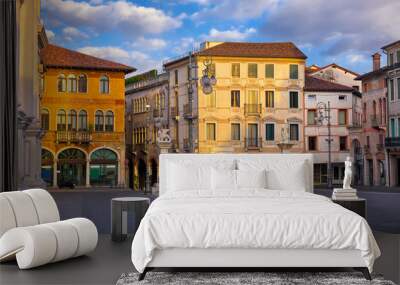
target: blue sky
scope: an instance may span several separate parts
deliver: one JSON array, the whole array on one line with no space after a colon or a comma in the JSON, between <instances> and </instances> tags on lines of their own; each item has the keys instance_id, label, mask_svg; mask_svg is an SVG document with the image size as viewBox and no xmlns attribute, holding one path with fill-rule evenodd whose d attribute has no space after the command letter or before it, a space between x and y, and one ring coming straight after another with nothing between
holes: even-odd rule
<instances>
[{"instance_id":1,"label":"blue sky","mask_svg":"<svg viewBox=\"0 0 400 285\"><path fill-rule=\"evenodd\" d=\"M274 41L293 41L308 57L307 64L325 65L334 62L360 73L368 72L371 68L371 55L387 43L400 39L400 0L224 0L148 0L136 1L120 0L116 1L102 0L42 0L41 16L45 25L50 42L86 53L124 63L138 68L138 73L154 68L160 69L164 59L180 55L196 47L204 40L265 42Z\"/></svg>"}]
</instances>

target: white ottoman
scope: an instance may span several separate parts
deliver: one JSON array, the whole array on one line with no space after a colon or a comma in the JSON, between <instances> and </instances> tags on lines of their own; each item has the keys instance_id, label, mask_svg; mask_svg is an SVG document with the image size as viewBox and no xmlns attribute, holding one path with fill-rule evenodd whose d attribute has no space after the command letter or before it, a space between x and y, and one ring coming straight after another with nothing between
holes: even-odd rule
<instances>
[{"instance_id":1,"label":"white ottoman","mask_svg":"<svg viewBox=\"0 0 400 285\"><path fill-rule=\"evenodd\" d=\"M96 227L90 220L83 218L77 218L61 221L59 221L59 215L58 210L54 201L50 194L46 191L41 189L32 189L32 190L3 193L0 194L0 261L10 260L16 258L18 265L20 269L26 269L83 255L93 251L96 247L98 239L98 235Z\"/></svg>"}]
</instances>

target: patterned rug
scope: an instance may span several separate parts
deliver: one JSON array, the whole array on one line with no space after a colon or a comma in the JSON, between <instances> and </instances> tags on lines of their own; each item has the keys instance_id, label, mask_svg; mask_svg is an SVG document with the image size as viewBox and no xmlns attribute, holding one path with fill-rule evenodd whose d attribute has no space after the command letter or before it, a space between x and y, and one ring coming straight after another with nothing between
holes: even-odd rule
<instances>
[{"instance_id":1,"label":"patterned rug","mask_svg":"<svg viewBox=\"0 0 400 285\"><path fill-rule=\"evenodd\" d=\"M384 280L382 276L372 275L373 281L366 280L361 273L357 272L266 272L148 272L144 280L138 282L138 273L134 273L122 274L115 285L132 285L141 284L139 285L154 284L161 285L168 284L175 285L198 284L229 285L265 284L270 285L292 285L305 284L309 285L313 284L320 285L356 285L360 284L377 285L396 285L391 281Z\"/></svg>"}]
</instances>

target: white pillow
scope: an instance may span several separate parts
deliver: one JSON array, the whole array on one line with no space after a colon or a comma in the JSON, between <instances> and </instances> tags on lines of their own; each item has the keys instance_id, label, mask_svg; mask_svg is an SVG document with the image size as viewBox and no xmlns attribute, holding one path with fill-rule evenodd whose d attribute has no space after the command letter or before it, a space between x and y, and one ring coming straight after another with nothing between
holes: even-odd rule
<instances>
[{"instance_id":1,"label":"white pillow","mask_svg":"<svg viewBox=\"0 0 400 285\"><path fill-rule=\"evenodd\" d=\"M211 190L212 185L210 171L211 173L211 167L204 166L188 165L173 163L171 162L169 165L167 183L168 187L168 191L173 191L198 190Z\"/></svg>"},{"instance_id":2,"label":"white pillow","mask_svg":"<svg viewBox=\"0 0 400 285\"><path fill-rule=\"evenodd\" d=\"M222 189L227 190L236 190L236 170L228 169L220 169L213 167L212 170L212 186L214 190Z\"/></svg>"},{"instance_id":3,"label":"white pillow","mask_svg":"<svg viewBox=\"0 0 400 285\"><path fill-rule=\"evenodd\" d=\"M290 159L244 159L238 161L239 170L259 171L261 169L266 169L266 174L267 186L266 188L274 190L302 191L306 191L307 187L306 166L305 161L294 161Z\"/></svg>"},{"instance_id":4,"label":"white pillow","mask_svg":"<svg viewBox=\"0 0 400 285\"><path fill-rule=\"evenodd\" d=\"M240 188L266 188L267 186L267 180L266 171L265 169L259 170L240 170L240 169L236 171L237 173L237 187Z\"/></svg>"},{"instance_id":5,"label":"white pillow","mask_svg":"<svg viewBox=\"0 0 400 285\"><path fill-rule=\"evenodd\" d=\"M288 163L287 162L286 167L272 167L266 171L267 179L267 189L281 190L296 191L301 191L305 192L307 183L306 179L305 164L304 162L300 163L296 163L292 164Z\"/></svg>"}]
</instances>

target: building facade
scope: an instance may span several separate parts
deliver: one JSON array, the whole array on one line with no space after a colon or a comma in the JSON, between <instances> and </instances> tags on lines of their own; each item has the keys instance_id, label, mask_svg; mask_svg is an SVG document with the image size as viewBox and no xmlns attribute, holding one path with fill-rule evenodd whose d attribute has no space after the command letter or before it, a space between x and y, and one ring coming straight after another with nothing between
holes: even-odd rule
<instances>
[{"instance_id":1,"label":"building facade","mask_svg":"<svg viewBox=\"0 0 400 285\"><path fill-rule=\"evenodd\" d=\"M40 49L47 45L47 38L42 24L40 20L40 0L25 1L17 0L16 5L17 29L17 114L18 129L17 130L18 140L18 188L23 189L35 187L40 187L45 185L41 178L40 166L41 160L41 140L42 132L40 122L41 75L42 69L39 55Z\"/></svg>"},{"instance_id":2,"label":"building facade","mask_svg":"<svg viewBox=\"0 0 400 285\"><path fill-rule=\"evenodd\" d=\"M314 65L308 68L309 73L308 74L314 77L318 77L334 83L336 83L350 87L358 91L361 91L361 82L355 79L360 75L353 71L334 63L321 67Z\"/></svg>"},{"instance_id":3,"label":"building facade","mask_svg":"<svg viewBox=\"0 0 400 285\"><path fill-rule=\"evenodd\" d=\"M327 184L328 180L329 132L327 119L322 122L318 123L318 117L321 115L326 116L330 115L331 162L332 184L341 184L343 180L344 170L344 162L347 156L351 156L350 148L351 142L350 129L355 127L360 126L362 113L361 104L361 94L351 87L331 82L321 78L307 75L305 83L305 109L306 119L305 124L306 152L313 153L314 159L314 185ZM356 170L354 174L356 178L352 181L357 181L360 169L359 171L355 165ZM330 114L327 113L326 107L330 108Z\"/></svg>"},{"instance_id":4,"label":"building facade","mask_svg":"<svg viewBox=\"0 0 400 285\"><path fill-rule=\"evenodd\" d=\"M127 159L129 162L129 173L128 175L129 187L136 190L144 190L151 187L157 186L158 180L158 170L160 150L157 143L157 134L160 129L168 129L169 118L168 97L168 75L165 73L159 75L145 76L151 72L144 75L138 75L134 77L141 79L126 86L125 92L126 116L126 131Z\"/></svg>"},{"instance_id":5,"label":"building facade","mask_svg":"<svg viewBox=\"0 0 400 285\"><path fill-rule=\"evenodd\" d=\"M284 140L290 152L304 152L304 100L305 63L306 57L293 43L233 43L205 42L200 50L185 56L165 62L164 67L169 76L170 129L173 141L173 150L177 152L196 152L203 153L226 152L281 152L279 142ZM201 79L204 75L216 80L209 93L206 87L201 85Z\"/></svg>"},{"instance_id":6,"label":"building facade","mask_svg":"<svg viewBox=\"0 0 400 285\"><path fill-rule=\"evenodd\" d=\"M400 41L397 41L382 48L387 56L387 66L385 70L388 90L387 94L388 98L388 128L387 137L385 141L385 146L387 154L388 165L387 186L400 186Z\"/></svg>"},{"instance_id":7,"label":"building facade","mask_svg":"<svg viewBox=\"0 0 400 285\"><path fill-rule=\"evenodd\" d=\"M355 149L361 146L363 159L362 163L363 167L363 175L362 184L371 186L376 185L386 185L387 165L385 158L384 141L386 135L387 117L387 92L385 76L385 71L381 67L380 61L381 57L380 53L375 53L372 57L372 61L373 71L356 77L362 84L362 106L363 110L362 127L362 132L357 134L353 142Z\"/></svg>"},{"instance_id":8,"label":"building facade","mask_svg":"<svg viewBox=\"0 0 400 285\"><path fill-rule=\"evenodd\" d=\"M49 44L41 52L41 58L44 66L43 95L41 102L41 122L44 133L42 140L42 178L50 186L56 187L73 186L87 187L92 186L125 186L125 122L124 78L126 73L134 71L135 69L124 65L101 59Z\"/></svg>"}]
</instances>

